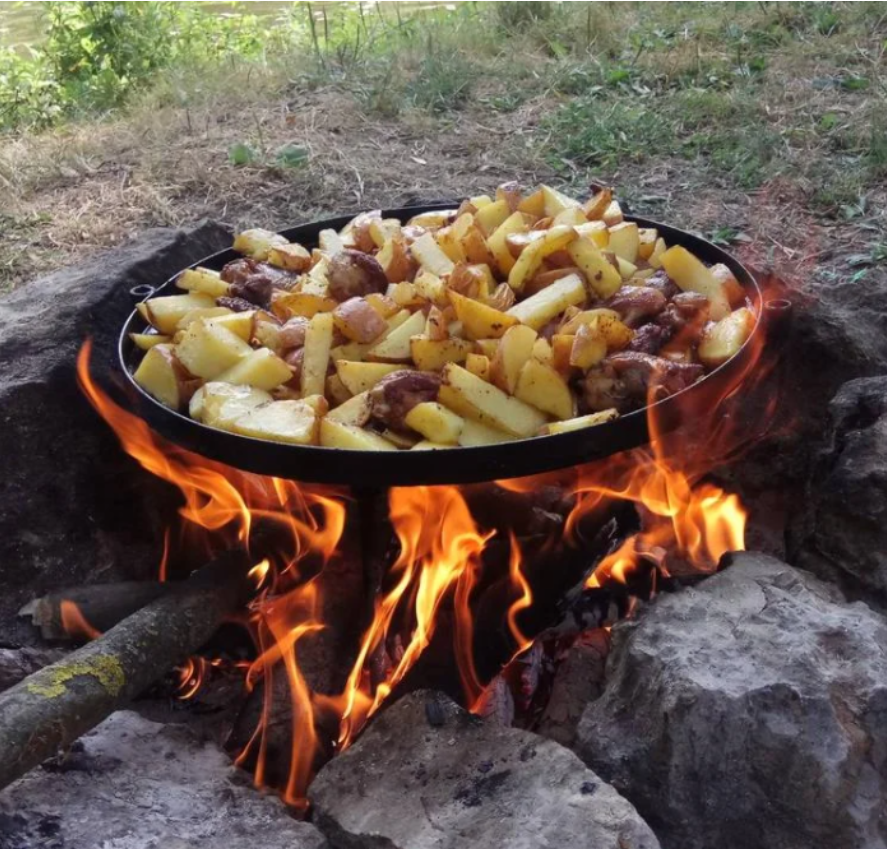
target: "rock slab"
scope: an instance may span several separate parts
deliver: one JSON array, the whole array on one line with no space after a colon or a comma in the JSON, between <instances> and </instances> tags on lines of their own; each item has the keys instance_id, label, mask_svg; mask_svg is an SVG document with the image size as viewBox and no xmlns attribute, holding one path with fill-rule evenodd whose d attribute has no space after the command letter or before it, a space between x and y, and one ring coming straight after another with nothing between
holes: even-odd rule
<instances>
[{"instance_id":1,"label":"rock slab","mask_svg":"<svg viewBox=\"0 0 887 849\"><path fill-rule=\"evenodd\" d=\"M0 849L255 849L325 849L327 842L313 826L294 820L279 799L256 792L215 745L201 743L186 727L151 722L132 712L118 712L84 738L64 762L34 772L0 792Z\"/></svg>"},{"instance_id":2,"label":"rock slab","mask_svg":"<svg viewBox=\"0 0 887 849\"><path fill-rule=\"evenodd\" d=\"M441 695L417 690L381 714L354 746L323 768L309 790L316 821L336 849L498 849L565 849L569 847L593 847L597 849L655 849L660 843L630 804L564 747L526 732L487 723L465 712Z\"/></svg>"},{"instance_id":3,"label":"rock slab","mask_svg":"<svg viewBox=\"0 0 887 849\"><path fill-rule=\"evenodd\" d=\"M729 568L692 589L660 598L633 621L616 627L604 694L587 708L578 730L577 751L588 764L635 804L668 849L807 849L811 846L885 849L887 836L887 621L862 603L847 604L833 587L763 554L736 554Z\"/></svg>"},{"instance_id":4,"label":"rock slab","mask_svg":"<svg viewBox=\"0 0 887 849\"><path fill-rule=\"evenodd\" d=\"M795 548L791 560L825 578L840 582L848 592L883 605L887 604L887 377L854 379L843 386L829 405L830 425L825 443L810 479L800 518L792 533Z\"/></svg>"},{"instance_id":5,"label":"rock slab","mask_svg":"<svg viewBox=\"0 0 887 849\"><path fill-rule=\"evenodd\" d=\"M47 591L91 581L154 577L163 527L176 511L168 489L151 478L120 451L115 435L92 410L75 383L75 363L78 350L88 336L94 341L93 365L98 378L116 375L116 338L134 303L128 291L136 285L160 285L178 270L230 244L230 234L218 224L204 223L187 230L157 229L147 231L131 243L28 284L0 299L0 445L3 451L3 483L0 498L0 644L17 646L27 642L29 630L15 620L15 612L28 600ZM165 493L168 505L158 497ZM160 516L161 505L169 512Z\"/></svg>"}]
</instances>

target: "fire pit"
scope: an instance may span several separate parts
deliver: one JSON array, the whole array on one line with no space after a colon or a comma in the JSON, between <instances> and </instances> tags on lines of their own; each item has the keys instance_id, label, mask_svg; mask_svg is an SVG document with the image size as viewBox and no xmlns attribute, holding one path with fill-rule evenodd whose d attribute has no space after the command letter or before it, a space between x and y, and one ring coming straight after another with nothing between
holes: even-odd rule
<instances>
[{"instance_id":1,"label":"fire pit","mask_svg":"<svg viewBox=\"0 0 887 849\"><path fill-rule=\"evenodd\" d=\"M242 682L243 704L228 736L228 748L259 786L272 787L296 810L307 812L309 786L327 761L353 746L370 719L399 697L433 687L471 711L523 728L539 728L555 685L552 671L579 639L592 648L599 666L609 649L611 627L655 595L689 585L716 571L724 553L745 550L746 508L710 476L712 471L733 461L766 425L768 409L745 410L752 389L770 373L786 325L787 301L769 301L745 268L725 252L698 237L641 218L630 218L713 263L725 263L748 292L759 321L741 352L688 389L592 429L478 448L387 454L276 444L207 427L159 404L132 380L136 357L128 334L143 329L138 312L128 317L120 337L119 354L129 393L121 404L90 375L90 346L85 344L77 366L82 389L131 457L181 493L180 523L166 530L160 576L167 588L142 588L148 605L139 610L83 592L47 600L46 615L65 631L94 639L59 668L43 670L37 688L57 686L72 669L95 669L95 687L69 689L50 708L35 709L24 691L0 696L0 728L12 716L20 721L0 781L8 781L44 757L48 749L67 744L175 664L181 701L196 701L220 678ZM286 239L311 244L321 229L343 227L346 217L285 230ZM451 707L436 708L432 698L426 710L431 727L454 721ZM197 654L225 619L242 627ZM467 808L479 803L484 782L456 793ZM192 265L219 269L235 255L225 250ZM437 205L385 212L397 218L447 207ZM150 650L129 651L159 633ZM211 564L186 581L195 566Z\"/></svg>"}]
</instances>

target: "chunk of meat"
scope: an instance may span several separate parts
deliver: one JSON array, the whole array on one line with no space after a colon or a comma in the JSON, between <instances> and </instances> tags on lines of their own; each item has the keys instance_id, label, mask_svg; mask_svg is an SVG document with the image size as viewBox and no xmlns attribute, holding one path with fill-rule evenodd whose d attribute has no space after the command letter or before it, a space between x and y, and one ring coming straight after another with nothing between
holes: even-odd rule
<instances>
[{"instance_id":1,"label":"chunk of meat","mask_svg":"<svg viewBox=\"0 0 887 849\"><path fill-rule=\"evenodd\" d=\"M645 324L637 329L632 339L625 350L639 352L649 354L657 354L670 337L669 331L665 328L656 324Z\"/></svg>"},{"instance_id":2,"label":"chunk of meat","mask_svg":"<svg viewBox=\"0 0 887 849\"><path fill-rule=\"evenodd\" d=\"M256 305L245 299L240 297L220 296L216 302L218 306L227 308L235 312L244 312L254 310Z\"/></svg>"},{"instance_id":3,"label":"chunk of meat","mask_svg":"<svg viewBox=\"0 0 887 849\"><path fill-rule=\"evenodd\" d=\"M695 292L681 292L674 296L668 306L656 319L656 323L666 329L671 337L680 335L682 344L692 344L698 339L709 317L709 301L705 296Z\"/></svg>"},{"instance_id":4,"label":"chunk of meat","mask_svg":"<svg viewBox=\"0 0 887 849\"><path fill-rule=\"evenodd\" d=\"M227 264L220 273L221 278L230 284L229 296L247 301L253 305L268 308L270 304L272 290L277 289L289 290L297 279L296 275L250 258L240 258Z\"/></svg>"},{"instance_id":5,"label":"chunk of meat","mask_svg":"<svg viewBox=\"0 0 887 849\"><path fill-rule=\"evenodd\" d=\"M361 297L374 293L385 293L388 283L384 269L374 257L356 250L346 249L330 257L327 269L327 278L329 282L329 292L336 301L343 302L355 297Z\"/></svg>"},{"instance_id":6,"label":"chunk of meat","mask_svg":"<svg viewBox=\"0 0 887 849\"><path fill-rule=\"evenodd\" d=\"M615 408L624 413L633 410L639 405L632 400L623 381L619 379L611 365L605 359L600 365L587 371L578 384L580 408L582 414L602 411L608 409Z\"/></svg>"},{"instance_id":7,"label":"chunk of meat","mask_svg":"<svg viewBox=\"0 0 887 849\"><path fill-rule=\"evenodd\" d=\"M629 397L645 399L651 386L657 398L670 396L687 388L703 376L704 370L701 365L676 362L649 354L633 351L623 351L609 356L607 360L617 377L622 379Z\"/></svg>"},{"instance_id":8,"label":"chunk of meat","mask_svg":"<svg viewBox=\"0 0 887 849\"><path fill-rule=\"evenodd\" d=\"M307 329L309 325L309 318L298 316L289 319L281 328L279 338L282 349L289 349L300 348L304 346Z\"/></svg>"},{"instance_id":9,"label":"chunk of meat","mask_svg":"<svg viewBox=\"0 0 887 849\"><path fill-rule=\"evenodd\" d=\"M414 407L420 403L436 400L440 384L440 378L436 375L418 371L400 370L385 376L370 390L370 399L373 418L391 428L397 430L404 430L404 418Z\"/></svg>"},{"instance_id":10,"label":"chunk of meat","mask_svg":"<svg viewBox=\"0 0 887 849\"><path fill-rule=\"evenodd\" d=\"M665 271L660 269L645 280L645 286L657 289L663 293L668 300L670 300L681 291L677 285L670 279Z\"/></svg>"},{"instance_id":11,"label":"chunk of meat","mask_svg":"<svg viewBox=\"0 0 887 849\"><path fill-rule=\"evenodd\" d=\"M624 323L630 327L634 328L639 326L647 320L659 314L666 308L667 299L661 290L653 287L624 285L604 302L604 306L613 310L620 314Z\"/></svg>"}]
</instances>

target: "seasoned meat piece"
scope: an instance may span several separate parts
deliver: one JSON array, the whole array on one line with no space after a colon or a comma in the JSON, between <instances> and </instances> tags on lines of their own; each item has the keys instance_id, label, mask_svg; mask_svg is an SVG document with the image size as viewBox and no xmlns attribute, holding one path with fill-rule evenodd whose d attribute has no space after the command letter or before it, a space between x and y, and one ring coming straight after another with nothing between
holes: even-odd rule
<instances>
[{"instance_id":1,"label":"seasoned meat piece","mask_svg":"<svg viewBox=\"0 0 887 849\"><path fill-rule=\"evenodd\" d=\"M664 270L658 270L651 276L645 280L645 286L657 289L663 293L668 300L671 300L674 296L680 292L679 288L668 276Z\"/></svg>"},{"instance_id":2,"label":"seasoned meat piece","mask_svg":"<svg viewBox=\"0 0 887 849\"><path fill-rule=\"evenodd\" d=\"M242 312L254 310L256 305L240 297L235 297L224 296L217 298L217 306L228 308L234 312Z\"/></svg>"},{"instance_id":3,"label":"seasoned meat piece","mask_svg":"<svg viewBox=\"0 0 887 849\"><path fill-rule=\"evenodd\" d=\"M309 321L306 317L298 316L289 319L283 326L280 331L279 337L281 348L286 349L301 348L304 344Z\"/></svg>"},{"instance_id":4,"label":"seasoned meat piece","mask_svg":"<svg viewBox=\"0 0 887 849\"><path fill-rule=\"evenodd\" d=\"M382 293L387 289L388 281L383 268L374 257L356 250L346 249L335 254L330 258L327 271L330 295L341 303L353 297L360 297L375 293Z\"/></svg>"},{"instance_id":5,"label":"seasoned meat piece","mask_svg":"<svg viewBox=\"0 0 887 849\"><path fill-rule=\"evenodd\" d=\"M618 378L612 366L605 360L597 367L589 370L581 379L578 385L580 405L580 413L585 414L615 408L624 413L644 404L635 402L629 395L623 381Z\"/></svg>"},{"instance_id":6,"label":"seasoned meat piece","mask_svg":"<svg viewBox=\"0 0 887 849\"><path fill-rule=\"evenodd\" d=\"M649 354L657 354L664 344L668 341L670 334L666 328L656 324L644 324L636 330L634 336L627 346L626 350L639 352Z\"/></svg>"},{"instance_id":7,"label":"seasoned meat piece","mask_svg":"<svg viewBox=\"0 0 887 849\"><path fill-rule=\"evenodd\" d=\"M695 341L701 333L708 319L709 307L709 301L705 296L695 292L681 292L674 296L670 304L656 319L656 323L666 329L671 337L680 333L685 336L688 343Z\"/></svg>"},{"instance_id":8,"label":"seasoned meat piece","mask_svg":"<svg viewBox=\"0 0 887 849\"><path fill-rule=\"evenodd\" d=\"M611 355L606 360L624 384L629 396L646 399L648 386L652 380L658 397L668 397L690 386L704 374L702 365L676 362L659 357L635 351L625 351Z\"/></svg>"},{"instance_id":9,"label":"seasoned meat piece","mask_svg":"<svg viewBox=\"0 0 887 849\"><path fill-rule=\"evenodd\" d=\"M270 304L272 289L289 289L297 279L296 275L250 258L242 258L228 263L220 273L221 278L230 284L229 295L247 301L256 306L267 308Z\"/></svg>"},{"instance_id":10,"label":"seasoned meat piece","mask_svg":"<svg viewBox=\"0 0 887 849\"><path fill-rule=\"evenodd\" d=\"M624 285L604 303L604 306L619 313L625 324L634 328L662 312L667 304L667 299L661 290L652 287L642 286L632 286Z\"/></svg>"},{"instance_id":11,"label":"seasoned meat piece","mask_svg":"<svg viewBox=\"0 0 887 849\"><path fill-rule=\"evenodd\" d=\"M373 418L394 429L403 429L405 416L419 403L436 400L441 379L434 374L405 370L400 370L385 376L369 391Z\"/></svg>"}]
</instances>

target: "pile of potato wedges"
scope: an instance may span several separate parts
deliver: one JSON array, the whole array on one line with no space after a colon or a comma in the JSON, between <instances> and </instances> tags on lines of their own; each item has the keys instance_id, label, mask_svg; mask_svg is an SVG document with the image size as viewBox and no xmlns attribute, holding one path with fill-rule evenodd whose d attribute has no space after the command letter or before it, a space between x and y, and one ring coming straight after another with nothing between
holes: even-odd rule
<instances>
[{"instance_id":1,"label":"pile of potato wedges","mask_svg":"<svg viewBox=\"0 0 887 849\"><path fill-rule=\"evenodd\" d=\"M458 209L425 212L405 221L383 217L379 210L359 214L340 231L322 230L318 246L295 244L270 231L252 228L237 235L233 248L242 256L219 271L189 268L176 280L182 294L150 298L137 307L150 327L131 337L144 354L133 378L156 400L209 426L260 439L357 450L418 450L487 445L592 427L686 388L735 355L751 334L757 319L744 291L726 265L707 266L681 245L669 246L658 232L625 220L610 188L596 188L584 203L545 185L531 192L506 183L494 194L467 198Z\"/></svg>"}]
</instances>

